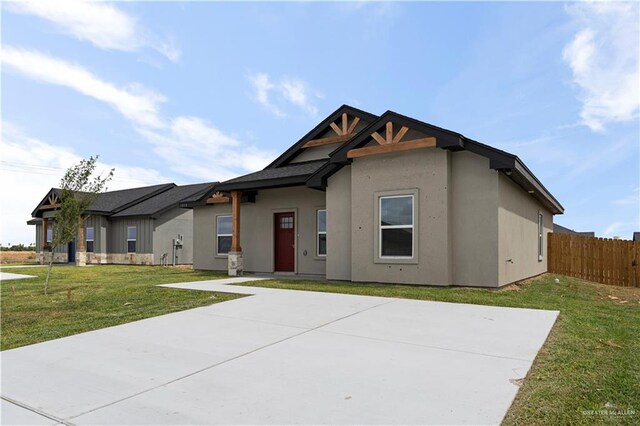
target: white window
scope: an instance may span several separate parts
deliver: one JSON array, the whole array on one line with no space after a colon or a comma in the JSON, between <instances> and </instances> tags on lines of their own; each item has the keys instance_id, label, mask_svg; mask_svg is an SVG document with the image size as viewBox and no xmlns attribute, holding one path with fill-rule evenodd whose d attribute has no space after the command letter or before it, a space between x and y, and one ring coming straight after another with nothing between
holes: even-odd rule
<instances>
[{"instance_id":1,"label":"white window","mask_svg":"<svg viewBox=\"0 0 640 426\"><path fill-rule=\"evenodd\" d=\"M318 210L317 213L317 256L326 256L327 252L326 227L326 210Z\"/></svg>"},{"instance_id":2,"label":"white window","mask_svg":"<svg viewBox=\"0 0 640 426\"><path fill-rule=\"evenodd\" d=\"M217 238L217 255L227 255L230 250L232 241L232 216L217 216L216 232Z\"/></svg>"},{"instance_id":3,"label":"white window","mask_svg":"<svg viewBox=\"0 0 640 426\"><path fill-rule=\"evenodd\" d=\"M137 250L137 227L133 226L134 227L127 227L127 252L130 253L135 253Z\"/></svg>"},{"instance_id":4,"label":"white window","mask_svg":"<svg viewBox=\"0 0 640 426\"><path fill-rule=\"evenodd\" d=\"M538 214L538 261L542 261L543 259L543 215L540 211Z\"/></svg>"},{"instance_id":5,"label":"white window","mask_svg":"<svg viewBox=\"0 0 640 426\"><path fill-rule=\"evenodd\" d=\"M413 258L414 250L414 195L399 195L397 196L379 196L379 258Z\"/></svg>"},{"instance_id":6,"label":"white window","mask_svg":"<svg viewBox=\"0 0 640 426\"><path fill-rule=\"evenodd\" d=\"M86 251L91 253L94 252L94 228L92 227L87 227L86 230Z\"/></svg>"},{"instance_id":7,"label":"white window","mask_svg":"<svg viewBox=\"0 0 640 426\"><path fill-rule=\"evenodd\" d=\"M47 243L51 243L53 238L53 229L51 228L47 228L46 233L46 241Z\"/></svg>"}]
</instances>

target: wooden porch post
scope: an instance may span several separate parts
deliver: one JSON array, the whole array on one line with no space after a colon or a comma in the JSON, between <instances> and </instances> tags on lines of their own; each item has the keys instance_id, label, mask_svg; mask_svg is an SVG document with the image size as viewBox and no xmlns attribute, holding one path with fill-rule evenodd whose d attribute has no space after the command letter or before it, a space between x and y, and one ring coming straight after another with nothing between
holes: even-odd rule
<instances>
[{"instance_id":1,"label":"wooden porch post","mask_svg":"<svg viewBox=\"0 0 640 426\"><path fill-rule=\"evenodd\" d=\"M48 222L48 218L43 218L42 221L42 241L41 248L44 253L45 248L47 244L47 236Z\"/></svg>"},{"instance_id":2,"label":"wooden porch post","mask_svg":"<svg viewBox=\"0 0 640 426\"><path fill-rule=\"evenodd\" d=\"M241 213L240 204L242 193L241 191L231 191L232 211L232 240L230 250L228 254L228 272L229 276L241 276L243 273L243 260L242 251L240 243L240 217Z\"/></svg>"},{"instance_id":3,"label":"wooden porch post","mask_svg":"<svg viewBox=\"0 0 640 426\"><path fill-rule=\"evenodd\" d=\"M232 243L230 249L231 252L240 252L242 251L240 243L240 199L242 194L241 191L231 191L232 203Z\"/></svg>"},{"instance_id":4,"label":"wooden porch post","mask_svg":"<svg viewBox=\"0 0 640 426\"><path fill-rule=\"evenodd\" d=\"M76 255L75 260L77 266L86 266L87 256L85 246L85 237L84 216L80 216L78 223L77 240Z\"/></svg>"},{"instance_id":5,"label":"wooden porch post","mask_svg":"<svg viewBox=\"0 0 640 426\"><path fill-rule=\"evenodd\" d=\"M41 252L41 264L45 264L45 250L47 246L47 236L48 222L48 218L47 218L42 217L42 221Z\"/></svg>"},{"instance_id":6,"label":"wooden porch post","mask_svg":"<svg viewBox=\"0 0 640 426\"><path fill-rule=\"evenodd\" d=\"M78 241L77 247L77 251L82 252L86 251L85 250L85 236L84 221L84 217L81 216L79 220L78 227L77 237Z\"/></svg>"}]
</instances>

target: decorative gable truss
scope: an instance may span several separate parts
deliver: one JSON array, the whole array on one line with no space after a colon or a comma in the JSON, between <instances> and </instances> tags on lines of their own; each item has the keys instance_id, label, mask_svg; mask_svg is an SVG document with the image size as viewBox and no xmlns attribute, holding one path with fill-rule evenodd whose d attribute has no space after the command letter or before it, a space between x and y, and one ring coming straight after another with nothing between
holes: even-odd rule
<instances>
[{"instance_id":1,"label":"decorative gable truss","mask_svg":"<svg viewBox=\"0 0 640 426\"><path fill-rule=\"evenodd\" d=\"M60 206L60 199L56 193L52 191L46 196L46 197L44 201L43 200L43 204L38 207L38 210L55 209L59 208Z\"/></svg>"},{"instance_id":2,"label":"decorative gable truss","mask_svg":"<svg viewBox=\"0 0 640 426\"><path fill-rule=\"evenodd\" d=\"M436 146L436 137L425 137L408 140L404 140L404 138L410 130L407 126L402 126L394 135L394 125L392 121L387 121L385 128L384 137L377 131L372 132L370 135L373 141L377 142L378 145L368 146L361 148L352 149L347 152L347 158L351 159L371 155L411 150L416 149L434 147Z\"/></svg>"},{"instance_id":3,"label":"decorative gable truss","mask_svg":"<svg viewBox=\"0 0 640 426\"><path fill-rule=\"evenodd\" d=\"M355 116L351 116L345 112L341 116L341 121L339 125L337 120L329 124L330 128L335 132L336 136L325 137L311 140L304 145L303 148L309 148L345 142L354 137L354 130L360 121L360 117Z\"/></svg>"}]
</instances>

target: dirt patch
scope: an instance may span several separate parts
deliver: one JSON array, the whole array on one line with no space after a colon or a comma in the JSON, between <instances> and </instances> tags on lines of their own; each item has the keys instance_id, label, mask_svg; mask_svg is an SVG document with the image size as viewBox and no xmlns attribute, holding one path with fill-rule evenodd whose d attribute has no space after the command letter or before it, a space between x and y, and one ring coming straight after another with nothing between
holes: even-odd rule
<instances>
[{"instance_id":1,"label":"dirt patch","mask_svg":"<svg viewBox=\"0 0 640 426\"><path fill-rule=\"evenodd\" d=\"M36 251L2 251L0 254L0 264L13 263L34 263L36 258Z\"/></svg>"},{"instance_id":2,"label":"dirt patch","mask_svg":"<svg viewBox=\"0 0 640 426\"><path fill-rule=\"evenodd\" d=\"M601 284L594 284L597 286L596 291L602 300L608 300L613 303L620 304L632 303L633 304L640 304L640 288L628 287L620 287Z\"/></svg>"}]
</instances>

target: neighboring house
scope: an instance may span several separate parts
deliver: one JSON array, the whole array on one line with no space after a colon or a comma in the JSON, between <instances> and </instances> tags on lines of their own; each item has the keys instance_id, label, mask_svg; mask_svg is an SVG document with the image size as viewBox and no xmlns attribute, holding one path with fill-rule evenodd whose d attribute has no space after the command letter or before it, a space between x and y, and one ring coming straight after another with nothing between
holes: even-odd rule
<instances>
[{"instance_id":1,"label":"neighboring house","mask_svg":"<svg viewBox=\"0 0 640 426\"><path fill-rule=\"evenodd\" d=\"M595 232L590 232L586 231L582 232L573 230L562 226L558 224L554 223L553 226L553 233L567 234L584 236L591 237L595 237Z\"/></svg>"},{"instance_id":2,"label":"neighboring house","mask_svg":"<svg viewBox=\"0 0 640 426\"><path fill-rule=\"evenodd\" d=\"M174 248L174 240L179 240L178 235L182 235L182 243L175 247L176 263L191 264L193 257L193 212L179 207L180 202L208 191L213 187L213 183L208 183L180 186L171 183L166 184L101 193L85 213L84 229L77 234L83 236L86 253L78 250L79 245L77 239L65 246L56 248L54 255L54 262L75 262L95 264L113 263L118 264L173 264ZM48 248L43 257L43 241L50 242L53 238L51 223L55 218L56 210L59 206L61 190L53 188L44 198L32 213L32 219L26 223L36 226L36 236L37 258L41 263L49 260Z\"/></svg>"},{"instance_id":3,"label":"neighboring house","mask_svg":"<svg viewBox=\"0 0 640 426\"><path fill-rule=\"evenodd\" d=\"M194 210L194 269L229 270L230 276L245 271L271 273L320 275L330 279L366 282L497 287L547 271L546 236L553 229L553 215L563 213L563 208L518 157L467 138L461 135L390 111L378 116L344 105L329 116L263 170L217 184L209 192L181 204Z\"/></svg>"},{"instance_id":4,"label":"neighboring house","mask_svg":"<svg viewBox=\"0 0 640 426\"><path fill-rule=\"evenodd\" d=\"M640 232L634 232L633 234L632 241L640 241Z\"/></svg>"}]
</instances>

